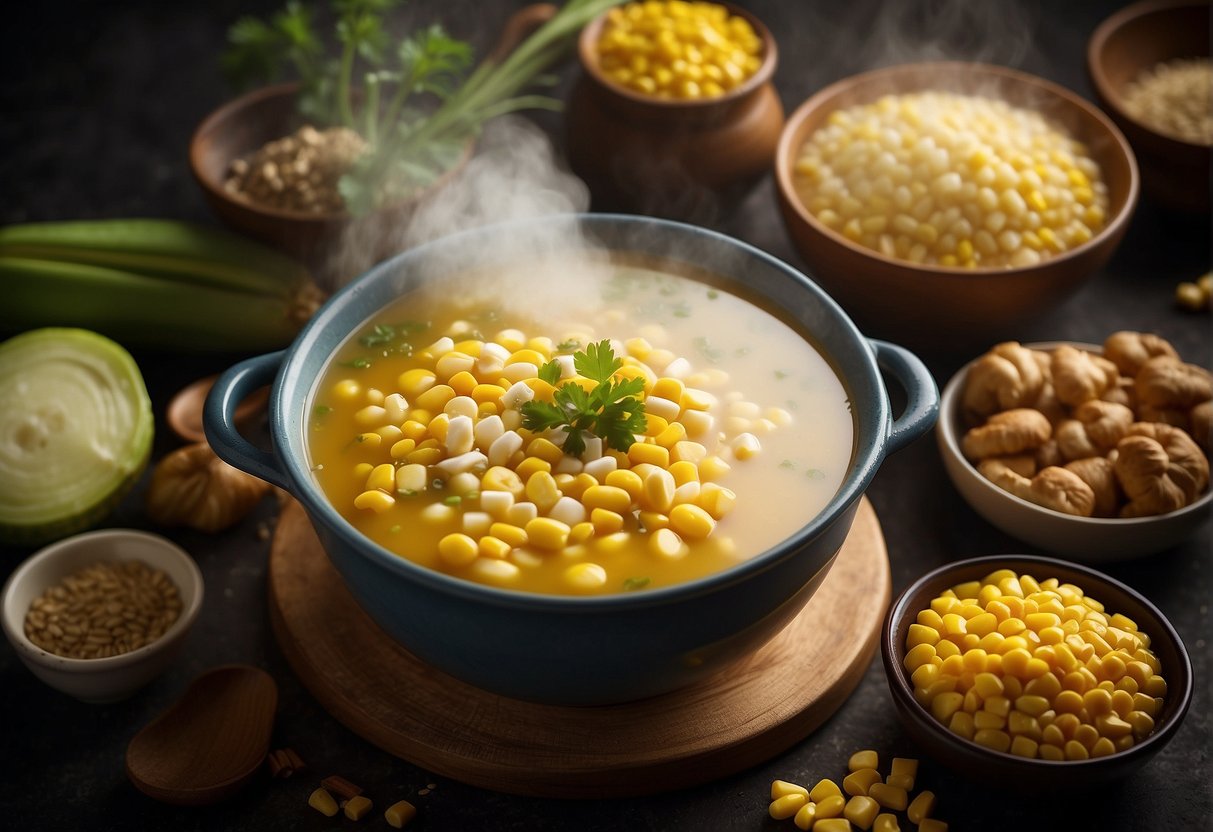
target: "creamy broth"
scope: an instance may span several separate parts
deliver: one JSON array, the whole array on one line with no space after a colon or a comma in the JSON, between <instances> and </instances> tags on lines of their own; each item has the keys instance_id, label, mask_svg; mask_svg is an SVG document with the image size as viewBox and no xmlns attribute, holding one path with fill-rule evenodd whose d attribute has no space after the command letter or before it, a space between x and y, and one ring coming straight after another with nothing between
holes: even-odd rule
<instances>
[{"instance_id":1,"label":"creamy broth","mask_svg":"<svg viewBox=\"0 0 1213 832\"><path fill-rule=\"evenodd\" d=\"M310 459L317 482L340 514L369 538L402 557L451 575L498 586L548 594L605 594L663 587L724 570L775 545L812 519L836 493L852 461L854 428L847 393L834 371L810 343L777 317L714 285L645 268L604 264L578 268L577 304L528 290L525 302L500 303L501 287L515 285L508 273L462 275L459 283L430 282L363 323L335 353L314 391L306 422ZM443 371L467 365L462 353L477 353L471 375L482 387L470 392L466 376L450 381L477 404L471 423L495 414L507 424L518 424L517 405L494 393L515 386L482 345L486 341L539 352L544 359L571 354L607 338L632 374L644 378L645 396L652 395L655 379L661 392L685 388L682 406L661 403L669 425L686 419L684 445L669 444L683 426L644 441L701 468L700 485L678 492L676 499L713 509L711 534L659 534L676 510L642 512L642 493L629 508L616 511L624 523L618 532L590 503L579 529L572 503L562 504L570 541L560 546L484 544L492 523L525 525L526 511L508 514L500 495L485 499L490 487L434 467L435 461L458 455L443 448L460 409L414 386L420 373L436 372L435 387L443 385ZM587 455L549 454L552 462L524 463L524 475L547 463L564 496L588 500L587 483L603 483L608 463L582 461L594 457L592 447ZM424 488L402 488L389 475L407 465L427 465ZM617 468L653 474L621 450L604 449ZM510 469L531 454L530 441L546 432L517 429L526 446L511 455ZM461 554L468 541L443 544L451 535L478 540L476 556ZM427 434L420 429L445 408L451 415ZM465 472L488 483L486 461ZM493 454L478 434L472 453ZM413 456L428 438L438 452ZM541 400L552 388L532 380ZM533 502L526 491L513 497L514 504ZM402 415L393 393L401 393L407 406ZM670 466L683 482L690 469ZM511 362L524 365L533 354L523 353Z\"/></svg>"}]
</instances>

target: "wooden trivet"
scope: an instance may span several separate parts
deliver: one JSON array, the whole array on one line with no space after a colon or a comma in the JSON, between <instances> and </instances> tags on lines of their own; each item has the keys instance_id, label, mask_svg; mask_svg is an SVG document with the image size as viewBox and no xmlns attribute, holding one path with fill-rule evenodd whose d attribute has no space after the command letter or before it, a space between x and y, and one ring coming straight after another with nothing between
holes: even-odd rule
<instances>
[{"instance_id":1,"label":"wooden trivet","mask_svg":"<svg viewBox=\"0 0 1213 832\"><path fill-rule=\"evenodd\" d=\"M684 689L638 702L602 707L557 707L504 698L460 682L422 663L380 630L352 598L326 556L302 507L292 500L284 507L271 548L268 583L271 619L280 646L294 670L323 707L355 733L388 752L425 769L476 786L512 793L560 798L629 796L668 790L708 782L765 761L803 739L837 710L861 679L877 647L880 627L891 597L890 566L878 519L865 497L833 568L801 614L767 645L721 673Z\"/></svg>"}]
</instances>

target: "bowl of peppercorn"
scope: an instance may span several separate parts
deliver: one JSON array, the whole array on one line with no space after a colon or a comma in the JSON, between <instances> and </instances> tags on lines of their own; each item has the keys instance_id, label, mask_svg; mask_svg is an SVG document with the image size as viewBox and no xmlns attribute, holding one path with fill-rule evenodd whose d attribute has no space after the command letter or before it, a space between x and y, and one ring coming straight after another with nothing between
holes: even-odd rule
<instances>
[{"instance_id":1,"label":"bowl of peppercorn","mask_svg":"<svg viewBox=\"0 0 1213 832\"><path fill-rule=\"evenodd\" d=\"M92 703L109 703L126 699L161 673L179 653L202 605L204 581L196 564L186 552L164 537L135 530L109 529L67 537L36 552L15 569L0 592L0 625L19 658L39 680L79 700Z\"/></svg>"}]
</instances>

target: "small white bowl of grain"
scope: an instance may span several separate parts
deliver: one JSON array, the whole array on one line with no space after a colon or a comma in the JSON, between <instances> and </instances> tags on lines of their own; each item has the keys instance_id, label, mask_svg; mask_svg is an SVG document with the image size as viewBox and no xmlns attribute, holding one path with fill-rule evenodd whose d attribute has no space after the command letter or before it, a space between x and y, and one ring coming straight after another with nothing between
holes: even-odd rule
<instances>
[{"instance_id":1,"label":"small white bowl of grain","mask_svg":"<svg viewBox=\"0 0 1213 832\"><path fill-rule=\"evenodd\" d=\"M161 536L133 530L113 529L75 535L41 549L17 567L0 591L0 624L20 659L43 682L84 702L109 703L126 699L162 672L177 654L203 603L203 580L197 565L185 551Z\"/></svg>"}]
</instances>

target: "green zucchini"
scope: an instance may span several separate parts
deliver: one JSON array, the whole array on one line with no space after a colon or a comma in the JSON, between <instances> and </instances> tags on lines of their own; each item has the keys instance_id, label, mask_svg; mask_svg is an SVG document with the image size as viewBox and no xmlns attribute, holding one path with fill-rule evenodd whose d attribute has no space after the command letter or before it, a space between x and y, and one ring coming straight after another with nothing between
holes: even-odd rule
<instances>
[{"instance_id":1,"label":"green zucchini","mask_svg":"<svg viewBox=\"0 0 1213 832\"><path fill-rule=\"evenodd\" d=\"M47 326L77 326L104 333L128 345L196 352L266 351L287 345L318 305L320 294L300 264L266 247L221 230L172 220L135 219L24 224L0 228L0 311L0 329L14 331Z\"/></svg>"},{"instance_id":2,"label":"green zucchini","mask_svg":"<svg viewBox=\"0 0 1213 832\"><path fill-rule=\"evenodd\" d=\"M131 488L147 464L152 445L154 419L151 404L140 370L128 352L116 343L96 333L80 329L48 328L27 332L0 343L0 400L6 403L0 414L0 542L33 546L86 529L104 518Z\"/></svg>"}]
</instances>

